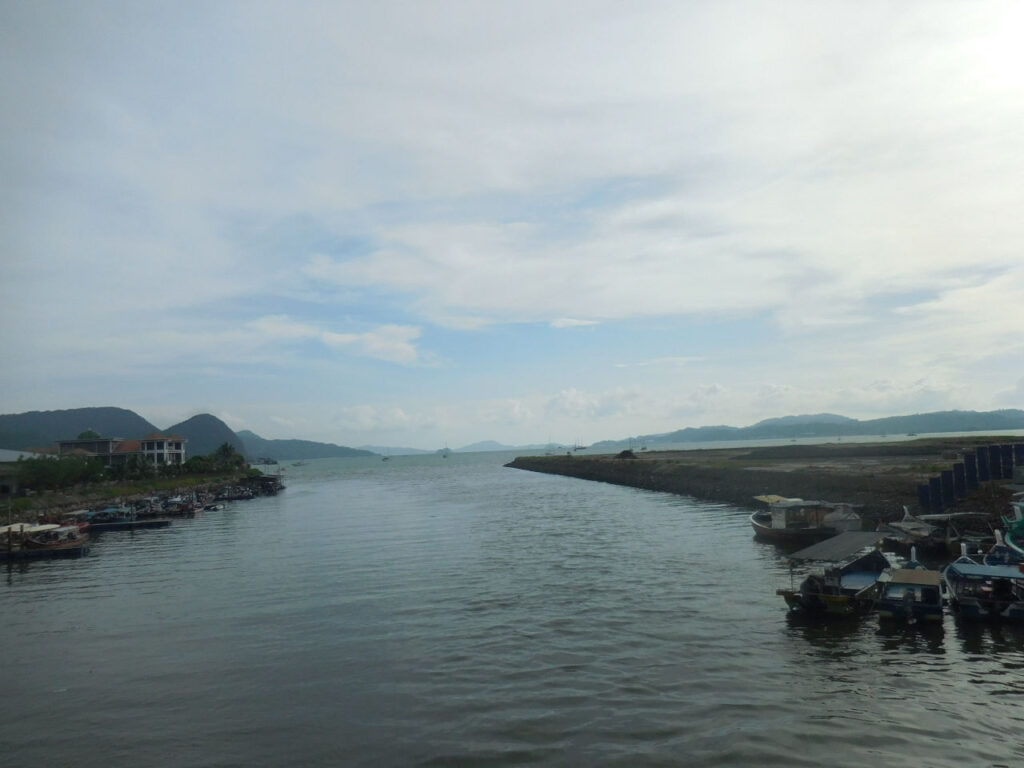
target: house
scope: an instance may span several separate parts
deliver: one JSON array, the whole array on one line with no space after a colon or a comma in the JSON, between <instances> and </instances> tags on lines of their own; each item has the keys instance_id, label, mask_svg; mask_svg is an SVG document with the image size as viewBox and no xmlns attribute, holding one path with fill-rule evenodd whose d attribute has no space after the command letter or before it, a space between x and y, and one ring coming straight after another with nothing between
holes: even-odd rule
<instances>
[{"instance_id":1,"label":"house","mask_svg":"<svg viewBox=\"0 0 1024 768\"><path fill-rule=\"evenodd\" d=\"M101 458L105 467L109 467L126 462L132 456L142 456L147 462L157 466L172 464L181 465L185 460L187 439L174 435L167 436L159 433L154 433L140 440L127 440L123 438L85 438L59 441L58 450L60 455L77 454Z\"/></svg>"}]
</instances>

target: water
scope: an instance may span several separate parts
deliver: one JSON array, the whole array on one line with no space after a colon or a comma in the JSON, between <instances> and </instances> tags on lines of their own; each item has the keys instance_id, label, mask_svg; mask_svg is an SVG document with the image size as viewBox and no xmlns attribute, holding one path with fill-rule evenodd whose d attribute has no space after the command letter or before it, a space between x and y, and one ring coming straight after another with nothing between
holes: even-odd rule
<instances>
[{"instance_id":1,"label":"water","mask_svg":"<svg viewBox=\"0 0 1024 768\"><path fill-rule=\"evenodd\" d=\"M744 510L685 498L503 468L510 454L431 456L313 461L288 471L290 487L277 497L241 502L161 530L104 534L85 560L34 563L4 570L1 582L0 752L4 765L90 766L565 765L861 766L909 757L926 766L1009 766L1024 763L1024 630L960 626L949 617L940 630L881 632L875 619L830 626L802 625L790 619L774 589L791 584L786 562L772 546L753 541Z\"/></svg>"}]
</instances>

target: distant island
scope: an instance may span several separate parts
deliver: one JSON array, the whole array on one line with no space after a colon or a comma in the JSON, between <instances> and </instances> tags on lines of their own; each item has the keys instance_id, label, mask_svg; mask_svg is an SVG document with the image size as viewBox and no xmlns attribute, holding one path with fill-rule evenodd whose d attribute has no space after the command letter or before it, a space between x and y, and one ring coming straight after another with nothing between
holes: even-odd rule
<instances>
[{"instance_id":1,"label":"distant island","mask_svg":"<svg viewBox=\"0 0 1024 768\"><path fill-rule=\"evenodd\" d=\"M115 407L84 408L0 415L0 449L19 451L45 451L57 443L89 430L104 436L138 439L157 432L186 438L188 455L209 455L226 442L250 460L271 458L279 461L342 457L427 454L435 451L410 448L367 446L357 448L300 439L266 439L249 430L234 431L212 414L199 414L185 421L160 429L131 410ZM598 442L590 446L589 453L614 452L627 446L653 448L674 444L767 439L836 438L863 436L1010 431L1024 429L1024 409L1007 409L984 412L954 410L863 420L827 413L800 415L766 419L746 427L719 426L689 427L669 432ZM514 446L491 441L482 441L449 451L465 453L493 451L540 450L563 452L572 449L558 444Z\"/></svg>"},{"instance_id":2,"label":"distant island","mask_svg":"<svg viewBox=\"0 0 1024 768\"><path fill-rule=\"evenodd\" d=\"M154 433L179 436L188 440L187 451L189 456L210 455L226 442L251 461L259 457L288 460L376 455L370 451L305 440L267 440L248 430L236 433L221 420L210 414L201 414L179 423L160 429L131 410L114 407L92 407L64 410L30 412L0 416L0 448L19 451L45 452L61 440L71 439L88 430L105 437L140 439Z\"/></svg>"},{"instance_id":3,"label":"distant island","mask_svg":"<svg viewBox=\"0 0 1024 768\"><path fill-rule=\"evenodd\" d=\"M1024 409L1006 409L986 412L962 411L957 410L889 417L862 421L835 414L822 413L766 419L748 427L719 426L691 427L670 432L599 442L591 446L591 452L605 450L617 450L630 443L638 443L650 447L668 444L770 439L835 438L858 436L872 436L969 432L989 432L1024 429Z\"/></svg>"}]
</instances>

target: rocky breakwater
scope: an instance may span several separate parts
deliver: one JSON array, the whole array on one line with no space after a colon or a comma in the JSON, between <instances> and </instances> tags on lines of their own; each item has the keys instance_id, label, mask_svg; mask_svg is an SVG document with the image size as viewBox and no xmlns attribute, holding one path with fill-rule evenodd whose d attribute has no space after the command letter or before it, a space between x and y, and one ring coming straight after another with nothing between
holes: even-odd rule
<instances>
[{"instance_id":1,"label":"rocky breakwater","mask_svg":"<svg viewBox=\"0 0 1024 768\"><path fill-rule=\"evenodd\" d=\"M928 439L901 442L778 446L678 451L663 451L599 455L521 456L505 466L678 494L745 507L756 507L755 496L767 494L858 504L865 518L901 518L904 505L915 511L918 503L917 485L950 458L992 438ZM991 505L995 511L1007 503L1008 495L999 488L989 488L966 501L972 509Z\"/></svg>"}]
</instances>

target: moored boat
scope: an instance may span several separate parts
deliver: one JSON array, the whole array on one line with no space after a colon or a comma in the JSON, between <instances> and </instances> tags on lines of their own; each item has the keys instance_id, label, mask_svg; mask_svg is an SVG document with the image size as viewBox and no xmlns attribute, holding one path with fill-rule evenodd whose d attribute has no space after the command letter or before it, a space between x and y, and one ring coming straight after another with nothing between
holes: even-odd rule
<instances>
[{"instance_id":1,"label":"moored boat","mask_svg":"<svg viewBox=\"0 0 1024 768\"><path fill-rule=\"evenodd\" d=\"M849 547L838 546L822 557L830 562L821 570L812 572L803 579L797 588L777 590L777 594L782 596L791 611L818 618L830 618L855 615L869 612L873 606L875 594L875 584L882 573L891 568L891 564L883 553L873 548L865 552L863 534L851 533L844 534L836 539L851 537ZM802 550L790 557L795 561L818 558L817 552L830 541Z\"/></svg>"},{"instance_id":2,"label":"moored boat","mask_svg":"<svg viewBox=\"0 0 1024 768\"><path fill-rule=\"evenodd\" d=\"M754 497L767 505L767 509L754 512L749 519L755 534L758 538L779 543L805 545L831 537L842 532L860 530L862 520L852 504L799 499L771 495Z\"/></svg>"},{"instance_id":3,"label":"moored boat","mask_svg":"<svg viewBox=\"0 0 1024 768\"><path fill-rule=\"evenodd\" d=\"M943 614L942 577L939 571L919 567L892 569L882 574L878 581L878 590L875 607L880 620L890 620L912 622L941 621Z\"/></svg>"},{"instance_id":4,"label":"moored boat","mask_svg":"<svg viewBox=\"0 0 1024 768\"><path fill-rule=\"evenodd\" d=\"M946 586L949 603L955 615L965 619L1003 621L1024 621L1024 564L986 564L964 555L947 565L942 573L943 581Z\"/></svg>"},{"instance_id":5,"label":"moored boat","mask_svg":"<svg viewBox=\"0 0 1024 768\"><path fill-rule=\"evenodd\" d=\"M32 559L62 557L77 557L85 555L88 550L89 536L78 525L34 524L19 523L0 527L0 559Z\"/></svg>"}]
</instances>

